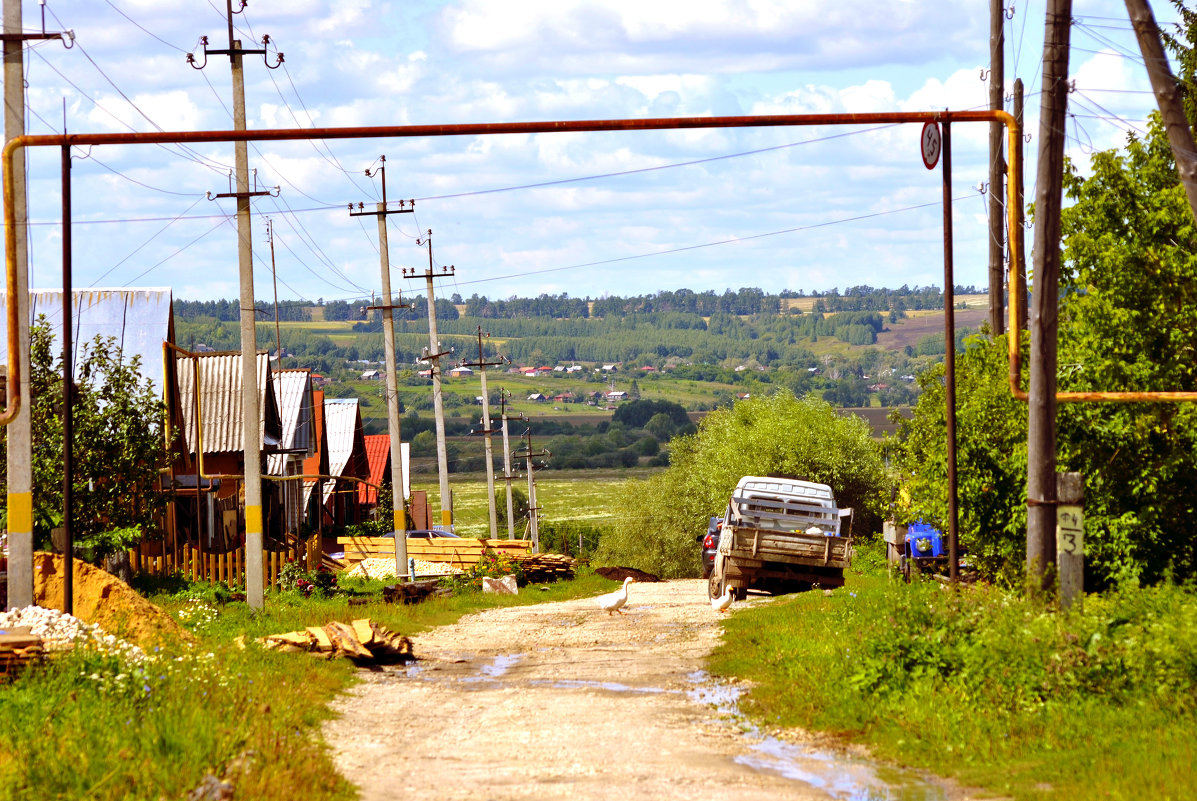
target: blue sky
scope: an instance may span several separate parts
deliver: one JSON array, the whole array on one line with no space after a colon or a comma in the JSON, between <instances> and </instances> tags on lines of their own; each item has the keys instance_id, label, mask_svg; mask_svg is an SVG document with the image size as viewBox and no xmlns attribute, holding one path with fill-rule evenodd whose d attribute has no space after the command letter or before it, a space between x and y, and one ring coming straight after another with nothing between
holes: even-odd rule
<instances>
[{"instance_id":1,"label":"blue sky","mask_svg":"<svg viewBox=\"0 0 1197 801\"><path fill-rule=\"evenodd\" d=\"M255 296L268 300L273 289L265 219L271 219L280 298L357 299L381 288L375 220L348 216L345 204L380 200L380 184L363 173L386 155L388 199L416 198L416 214L389 217L392 287L421 294L424 283L404 280L399 269L428 265L415 237L431 228L435 264L457 267L437 293L491 296L636 294L685 287L700 291L755 286L768 290L942 284L941 178L918 157L918 125L867 131L860 127L574 134L409 140L264 143L249 148L260 187L280 187L278 196L254 199ZM670 116L980 108L987 104L988 3L849 0L682 0L385 2L366 0L255 0L235 21L245 48L267 36L286 59L278 70L246 58L246 102L250 128L267 128ZM76 47L41 41L26 52L30 133L91 132L231 129L229 59L213 55L202 71L185 63L205 34L214 50L226 47L225 3L159 0L47 0L47 30L73 29ZM73 168L75 286L171 286L176 297L203 299L237 297L237 250L233 203L206 195L229 191L232 144L185 147L128 146L77 150ZM1121 145L1155 105L1121 1L1076 0L1072 36L1069 154L1083 165L1089 152ZM956 282L986 282L986 125L953 126ZM32 285L60 286L59 152L44 148L29 155ZM1026 84L1029 133L1027 197L1032 198L1045 2L1013 0L1006 29L1006 79ZM25 29L40 29L40 6L25 2ZM1161 23L1173 20L1172 7L1156 3Z\"/></svg>"}]
</instances>

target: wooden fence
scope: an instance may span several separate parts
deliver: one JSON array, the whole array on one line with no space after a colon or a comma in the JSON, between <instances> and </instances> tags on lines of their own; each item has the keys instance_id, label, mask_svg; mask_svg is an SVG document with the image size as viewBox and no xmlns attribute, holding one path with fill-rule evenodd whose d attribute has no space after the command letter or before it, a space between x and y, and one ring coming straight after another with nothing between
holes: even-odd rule
<instances>
[{"instance_id":1,"label":"wooden fence","mask_svg":"<svg viewBox=\"0 0 1197 801\"><path fill-rule=\"evenodd\" d=\"M410 538L406 540L408 557L425 561L448 564L461 569L465 569L477 563L485 547L509 555L529 553L531 542L527 540L512 540L460 538L435 538ZM391 537L339 537L336 542L344 549L346 563L352 565L366 558L394 558L394 543Z\"/></svg>"},{"instance_id":2,"label":"wooden fence","mask_svg":"<svg viewBox=\"0 0 1197 801\"><path fill-rule=\"evenodd\" d=\"M151 575L168 575L178 573L193 581L200 580L225 583L231 587L245 588L245 547L220 553L202 551L186 544L177 550L167 549L160 555L149 555L136 548L129 551L131 565L134 572ZM284 564L294 559L294 551L269 551L263 551L263 582L265 587L277 588L280 570Z\"/></svg>"}]
</instances>

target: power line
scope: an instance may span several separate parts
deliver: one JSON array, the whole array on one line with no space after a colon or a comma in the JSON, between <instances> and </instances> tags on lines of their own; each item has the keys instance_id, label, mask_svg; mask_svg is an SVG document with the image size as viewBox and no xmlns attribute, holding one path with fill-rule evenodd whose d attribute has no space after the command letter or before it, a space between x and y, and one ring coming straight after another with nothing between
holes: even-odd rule
<instances>
[{"instance_id":1,"label":"power line","mask_svg":"<svg viewBox=\"0 0 1197 801\"><path fill-rule=\"evenodd\" d=\"M749 241L836 225L942 205L941 200L885 211L872 213L775 231L674 248L648 253L638 254L553 268L548 268L460 282L460 286L555 272L643 259L718 246ZM971 198L971 194L953 198L952 203Z\"/></svg>"}]
</instances>

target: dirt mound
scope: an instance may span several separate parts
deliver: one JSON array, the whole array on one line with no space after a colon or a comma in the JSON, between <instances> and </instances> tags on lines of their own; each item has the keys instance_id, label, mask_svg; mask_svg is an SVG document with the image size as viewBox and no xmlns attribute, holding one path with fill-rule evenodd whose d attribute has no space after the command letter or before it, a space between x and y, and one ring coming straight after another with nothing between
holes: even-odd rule
<instances>
[{"instance_id":1,"label":"dirt mound","mask_svg":"<svg viewBox=\"0 0 1197 801\"><path fill-rule=\"evenodd\" d=\"M194 639L168 613L143 598L121 580L97 567L76 559L73 563L73 615L86 622L97 624L107 632L144 648L173 641ZM62 555L39 552L34 554L34 603L42 607L62 609L65 560Z\"/></svg>"},{"instance_id":2,"label":"dirt mound","mask_svg":"<svg viewBox=\"0 0 1197 801\"><path fill-rule=\"evenodd\" d=\"M659 582L662 580L657 576L634 568L626 567L600 567L595 569L596 574L609 579L622 582L625 578L630 577L637 582Z\"/></svg>"}]
</instances>

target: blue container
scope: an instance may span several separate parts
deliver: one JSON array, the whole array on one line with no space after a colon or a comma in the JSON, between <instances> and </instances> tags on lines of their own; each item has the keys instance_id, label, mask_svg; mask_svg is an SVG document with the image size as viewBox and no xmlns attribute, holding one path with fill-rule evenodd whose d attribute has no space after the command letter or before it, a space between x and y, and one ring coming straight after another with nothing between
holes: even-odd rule
<instances>
[{"instance_id":1,"label":"blue container","mask_svg":"<svg viewBox=\"0 0 1197 801\"><path fill-rule=\"evenodd\" d=\"M912 558L923 558L942 557L946 555L944 537L942 533L930 525L920 521L909 525L906 537L908 552Z\"/></svg>"}]
</instances>

